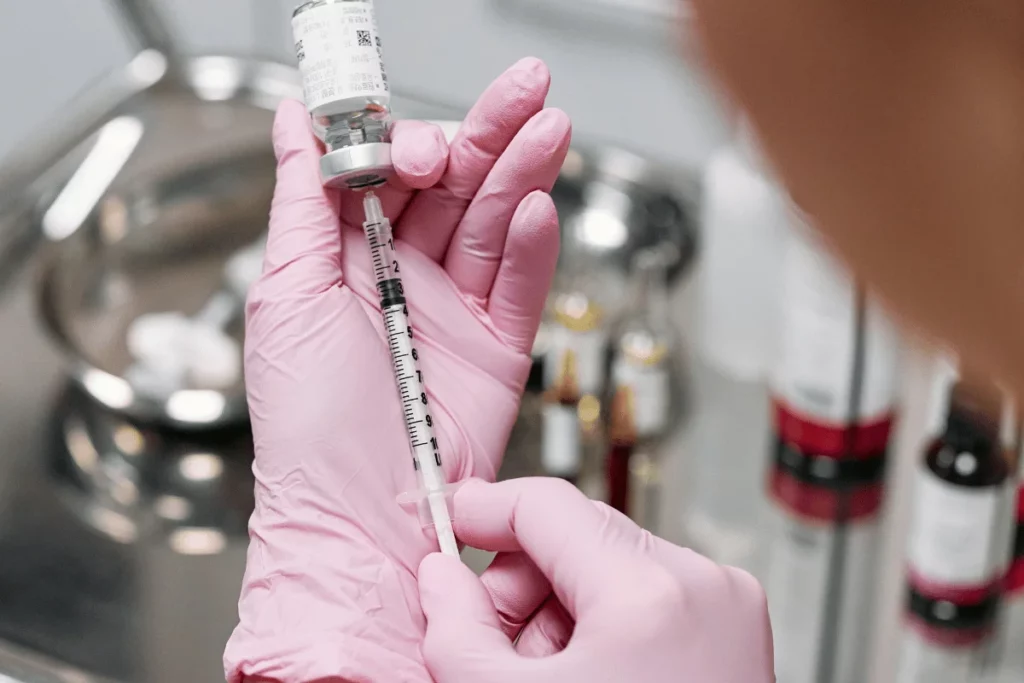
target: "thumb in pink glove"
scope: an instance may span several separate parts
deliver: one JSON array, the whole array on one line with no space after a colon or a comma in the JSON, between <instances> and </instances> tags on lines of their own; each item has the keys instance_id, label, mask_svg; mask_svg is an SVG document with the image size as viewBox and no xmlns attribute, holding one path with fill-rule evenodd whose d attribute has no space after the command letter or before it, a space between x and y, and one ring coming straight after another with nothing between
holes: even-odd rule
<instances>
[{"instance_id":1,"label":"thumb in pink glove","mask_svg":"<svg viewBox=\"0 0 1024 683\"><path fill-rule=\"evenodd\" d=\"M557 480L527 479L495 484L469 483L455 496L455 527L461 540L477 548L508 553L523 553L531 559L572 621L549 620L548 624L565 632L546 634L551 642L569 643L559 652L545 656L517 651L485 585L462 563L436 553L427 557L420 566L420 596L428 622L423 656L436 683L560 683L640 680L649 683L768 683L774 680L772 640L764 592L753 578L738 570L720 567L700 556L650 535L605 505L592 503L573 487ZM536 583L523 588L540 598Z\"/></svg>"}]
</instances>

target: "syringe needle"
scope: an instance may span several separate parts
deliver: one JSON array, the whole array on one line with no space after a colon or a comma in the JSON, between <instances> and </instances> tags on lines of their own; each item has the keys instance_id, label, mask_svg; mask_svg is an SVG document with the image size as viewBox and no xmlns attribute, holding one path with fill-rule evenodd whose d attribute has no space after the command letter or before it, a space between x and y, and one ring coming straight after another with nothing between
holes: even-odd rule
<instances>
[{"instance_id":1,"label":"syringe needle","mask_svg":"<svg viewBox=\"0 0 1024 683\"><path fill-rule=\"evenodd\" d=\"M377 195L371 191L366 193L363 203L364 207L365 218L368 223L381 223L384 219L383 207Z\"/></svg>"}]
</instances>

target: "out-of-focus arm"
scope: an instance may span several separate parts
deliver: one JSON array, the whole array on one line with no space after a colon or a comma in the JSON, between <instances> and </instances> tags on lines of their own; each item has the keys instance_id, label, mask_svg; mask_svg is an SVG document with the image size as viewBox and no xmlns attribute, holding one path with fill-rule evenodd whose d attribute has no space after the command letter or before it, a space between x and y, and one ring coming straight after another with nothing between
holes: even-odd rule
<instances>
[{"instance_id":1,"label":"out-of-focus arm","mask_svg":"<svg viewBox=\"0 0 1024 683\"><path fill-rule=\"evenodd\" d=\"M764 147L793 196L854 270L867 279L906 322L955 346L967 358L1024 391L1024 69L1024 5L1014 0L905 0L901 2L837 2L833 0L694 0L701 42L729 97L750 114Z\"/></svg>"}]
</instances>

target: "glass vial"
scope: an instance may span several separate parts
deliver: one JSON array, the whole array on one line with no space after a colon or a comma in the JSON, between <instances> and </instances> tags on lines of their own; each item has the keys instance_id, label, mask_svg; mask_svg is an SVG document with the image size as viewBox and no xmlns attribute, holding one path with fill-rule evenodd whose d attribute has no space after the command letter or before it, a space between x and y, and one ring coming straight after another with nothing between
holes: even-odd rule
<instances>
[{"instance_id":1,"label":"glass vial","mask_svg":"<svg viewBox=\"0 0 1024 683\"><path fill-rule=\"evenodd\" d=\"M606 500L611 507L625 514L630 514L632 500L631 491L631 464L637 443L634 394L631 386L622 386L615 389L609 406L608 431L608 450L605 464L606 486Z\"/></svg>"},{"instance_id":2,"label":"glass vial","mask_svg":"<svg viewBox=\"0 0 1024 683\"><path fill-rule=\"evenodd\" d=\"M303 82L305 102L313 120L313 129L327 148L320 165L323 184L328 187L359 189L384 184L393 172L390 139L390 90L383 59L373 0L312 0L299 5L293 13L292 25L298 62Z\"/></svg>"},{"instance_id":3,"label":"glass vial","mask_svg":"<svg viewBox=\"0 0 1024 683\"><path fill-rule=\"evenodd\" d=\"M603 411L600 398L605 388L607 341L607 332L605 308L593 294L596 290L592 271L570 260L571 267L565 269L552 300L546 341L543 382L547 396L553 393L565 394L567 386L566 358L572 356L572 377L576 415L576 446L573 452L574 464L571 476L565 476L589 491L601 434L598 422ZM554 421L545 419L545 440L549 439L548 427ZM544 455L546 473L564 476L550 469Z\"/></svg>"},{"instance_id":4,"label":"glass vial","mask_svg":"<svg viewBox=\"0 0 1024 683\"><path fill-rule=\"evenodd\" d=\"M542 417L541 465L545 475L564 479L575 484L579 482L583 464L581 437L581 427L578 415L581 396L579 389L576 354L572 349L566 349L559 358L557 376L545 393Z\"/></svg>"},{"instance_id":5,"label":"glass vial","mask_svg":"<svg viewBox=\"0 0 1024 683\"><path fill-rule=\"evenodd\" d=\"M553 312L549 333L547 356L551 361L544 364L544 385L549 388L554 385L561 371L561 360L567 350L573 350L577 366L579 388L581 395L599 396L604 387L607 343L607 331L604 307L593 294L593 290L585 278L572 278L568 285L554 296Z\"/></svg>"},{"instance_id":6,"label":"glass vial","mask_svg":"<svg viewBox=\"0 0 1024 683\"><path fill-rule=\"evenodd\" d=\"M631 275L633 283L630 313L620 326L616 340L611 374L612 394L609 413L608 448L605 466L607 495L611 506L630 516L641 525L650 529L656 525L655 512L649 505L633 506L633 500L656 500L656 493L637 490L656 481L658 477L644 477L642 481L633 476L633 458L645 456L644 474L649 475L658 464L657 457L661 442L672 430L679 411L675 388L674 355L677 347L669 300L668 270L679 256L674 246L664 246L639 252L634 259Z\"/></svg>"},{"instance_id":7,"label":"glass vial","mask_svg":"<svg viewBox=\"0 0 1024 683\"><path fill-rule=\"evenodd\" d=\"M632 271L632 308L620 327L615 346L615 358L612 369L613 386L632 386L636 409L635 419L638 437L642 439L654 439L664 436L671 426L672 410L672 359L676 349L675 336L668 286L668 270L678 257L675 247L665 246L641 251L634 257Z\"/></svg>"},{"instance_id":8,"label":"glass vial","mask_svg":"<svg viewBox=\"0 0 1024 683\"><path fill-rule=\"evenodd\" d=\"M957 381L949 395L944 432L927 447L917 481L908 546L907 601L905 607L906 627L896 683L926 683L967 680L984 669L995 626L1007 562L1009 470L1001 444L999 395L995 387Z\"/></svg>"}]
</instances>

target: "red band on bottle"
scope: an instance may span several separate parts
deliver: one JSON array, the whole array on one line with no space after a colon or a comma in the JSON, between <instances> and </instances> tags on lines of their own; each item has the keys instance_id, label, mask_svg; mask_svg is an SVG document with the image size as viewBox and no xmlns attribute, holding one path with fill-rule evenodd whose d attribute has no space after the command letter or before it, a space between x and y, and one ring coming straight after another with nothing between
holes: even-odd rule
<instances>
[{"instance_id":1,"label":"red band on bottle","mask_svg":"<svg viewBox=\"0 0 1024 683\"><path fill-rule=\"evenodd\" d=\"M882 505L884 493L884 484L880 482L870 484L843 491L821 487L801 481L790 474L775 468L770 476L769 490L773 498L790 513L815 521L832 523L842 518L848 521L863 521L877 514ZM845 498L845 512L841 504Z\"/></svg>"},{"instance_id":2,"label":"red band on bottle","mask_svg":"<svg viewBox=\"0 0 1024 683\"><path fill-rule=\"evenodd\" d=\"M1012 563L1006 577L1005 589L1008 594L1019 594L1024 593L1024 558L1019 558Z\"/></svg>"},{"instance_id":3,"label":"red band on bottle","mask_svg":"<svg viewBox=\"0 0 1024 683\"><path fill-rule=\"evenodd\" d=\"M930 624L915 616L907 614L905 619L908 627L927 643L948 648L970 647L983 642L994 632L993 625L987 625L966 629L953 629L943 628Z\"/></svg>"},{"instance_id":4,"label":"red band on bottle","mask_svg":"<svg viewBox=\"0 0 1024 683\"><path fill-rule=\"evenodd\" d=\"M777 433L782 440L795 444L802 450L822 456L840 458L844 457L865 458L875 456L887 448L896 415L890 413L876 420L864 423L854 428L852 448L847 442L850 430L847 425L840 423L827 423L793 409L780 399L773 398L773 410Z\"/></svg>"},{"instance_id":5,"label":"red band on bottle","mask_svg":"<svg viewBox=\"0 0 1024 683\"><path fill-rule=\"evenodd\" d=\"M1001 591L1003 584L1003 578L996 577L984 584L968 585L943 583L929 579L911 567L908 571L908 583L919 594L929 599L946 601L961 606L980 604Z\"/></svg>"}]
</instances>

